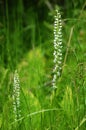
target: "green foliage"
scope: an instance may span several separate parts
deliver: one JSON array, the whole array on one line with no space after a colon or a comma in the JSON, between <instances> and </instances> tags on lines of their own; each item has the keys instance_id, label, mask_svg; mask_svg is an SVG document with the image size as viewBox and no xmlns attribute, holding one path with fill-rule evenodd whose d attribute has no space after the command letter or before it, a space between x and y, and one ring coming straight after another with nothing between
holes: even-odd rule
<instances>
[{"instance_id":1,"label":"green foliage","mask_svg":"<svg viewBox=\"0 0 86 130\"><path fill-rule=\"evenodd\" d=\"M54 0L49 1L43 0L38 1L18 0L13 1L3 0L5 1L0 0L0 61L0 129L3 130L86 130L86 47L85 43L86 39L86 13L85 9L86 3L84 0L72 0L71 2L67 0L63 1L58 0L58 2ZM53 91L51 81L52 81L53 59L53 28L54 12L54 8L58 8L61 9L63 29L63 51L62 49L63 57L63 65L61 75L57 82L57 89ZM12 97L13 93L13 78L15 69L17 68L20 79L20 105L21 117L15 121L13 114L13 101Z\"/></svg>"}]
</instances>

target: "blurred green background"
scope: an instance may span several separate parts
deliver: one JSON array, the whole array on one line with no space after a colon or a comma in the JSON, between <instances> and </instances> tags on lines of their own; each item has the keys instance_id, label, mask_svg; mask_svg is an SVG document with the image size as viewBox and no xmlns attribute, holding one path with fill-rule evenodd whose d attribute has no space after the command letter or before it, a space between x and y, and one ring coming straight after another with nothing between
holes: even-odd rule
<instances>
[{"instance_id":1,"label":"blurred green background","mask_svg":"<svg viewBox=\"0 0 86 130\"><path fill-rule=\"evenodd\" d=\"M84 0L38 0L0 0L0 129L3 130L86 130L86 1ZM54 64L53 63L53 49L54 51L53 42L54 38L53 33L53 28L55 9L59 9L62 17L62 24L63 28L62 32L63 36L63 51L62 49L63 57L63 64L61 77L57 80L57 86L58 88L54 91L51 84L52 78L52 72ZM16 68L19 74L20 80L20 101L21 107L20 109L22 118L16 122L14 121L13 114L13 102L12 98L13 92L13 75Z\"/></svg>"}]
</instances>

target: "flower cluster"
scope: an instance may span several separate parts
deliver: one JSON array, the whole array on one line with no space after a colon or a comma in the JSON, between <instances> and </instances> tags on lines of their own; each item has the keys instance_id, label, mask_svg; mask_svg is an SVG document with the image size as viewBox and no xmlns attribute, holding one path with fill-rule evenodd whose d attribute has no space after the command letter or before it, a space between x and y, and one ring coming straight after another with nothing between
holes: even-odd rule
<instances>
[{"instance_id":1,"label":"flower cluster","mask_svg":"<svg viewBox=\"0 0 86 130\"><path fill-rule=\"evenodd\" d=\"M54 59L54 63L55 65L53 71L54 75L53 76L52 84L53 88L58 88L56 87L56 83L57 77L60 77L61 73L62 66L61 68L62 62L62 24L61 15L57 9L56 12L54 24L54 53L53 51Z\"/></svg>"},{"instance_id":2,"label":"flower cluster","mask_svg":"<svg viewBox=\"0 0 86 130\"><path fill-rule=\"evenodd\" d=\"M13 109L15 121L19 118L21 117L20 110L20 89L19 76L17 70L15 70L14 77L13 90Z\"/></svg>"}]
</instances>

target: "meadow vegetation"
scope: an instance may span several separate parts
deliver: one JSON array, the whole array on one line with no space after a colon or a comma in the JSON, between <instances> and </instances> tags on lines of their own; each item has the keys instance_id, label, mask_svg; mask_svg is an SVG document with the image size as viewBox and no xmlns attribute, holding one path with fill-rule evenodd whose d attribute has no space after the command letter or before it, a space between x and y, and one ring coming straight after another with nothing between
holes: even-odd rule
<instances>
[{"instance_id":1,"label":"meadow vegetation","mask_svg":"<svg viewBox=\"0 0 86 130\"><path fill-rule=\"evenodd\" d=\"M0 0L0 130L86 130L86 2L83 0L71 0L73 1L64 0L64 2L59 0L41 0L37 1L21 0L13 0L15 1L7 0ZM54 38L53 32L54 28L54 17L56 9L59 9L62 18L62 37L63 41L62 56L62 69L61 74L56 83L57 88L53 90L52 84L54 63L53 62L54 57L53 54L54 48L53 44ZM19 101L14 103L13 97L14 93L13 89L15 85L14 84L14 80L18 80L18 84L16 81L17 86L19 84L18 89L16 93L20 95L14 98ZM15 70L17 70L19 77L14 78ZM16 107L16 120L13 106L13 102ZM17 108L17 102L20 105Z\"/></svg>"}]
</instances>

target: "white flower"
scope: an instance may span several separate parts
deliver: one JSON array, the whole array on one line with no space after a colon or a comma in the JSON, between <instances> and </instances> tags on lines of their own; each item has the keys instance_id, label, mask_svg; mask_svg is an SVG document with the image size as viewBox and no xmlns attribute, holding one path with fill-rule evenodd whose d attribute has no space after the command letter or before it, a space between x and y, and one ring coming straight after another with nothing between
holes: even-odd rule
<instances>
[{"instance_id":1,"label":"white flower","mask_svg":"<svg viewBox=\"0 0 86 130\"><path fill-rule=\"evenodd\" d=\"M60 45L62 44L62 41L58 42L58 45ZM59 46L59 47L60 47L61 46Z\"/></svg>"},{"instance_id":2,"label":"white flower","mask_svg":"<svg viewBox=\"0 0 86 130\"><path fill-rule=\"evenodd\" d=\"M53 61L55 65L53 70L54 76L53 74L52 84L53 88L57 88L56 85L57 76L58 78L61 74L61 70L62 58L62 46L63 48L62 43L62 24L61 15L59 11L57 9L56 12L54 24L54 50L53 54L54 56L54 60Z\"/></svg>"},{"instance_id":3,"label":"white flower","mask_svg":"<svg viewBox=\"0 0 86 130\"><path fill-rule=\"evenodd\" d=\"M60 72L58 70L57 75L60 76Z\"/></svg>"},{"instance_id":4,"label":"white flower","mask_svg":"<svg viewBox=\"0 0 86 130\"><path fill-rule=\"evenodd\" d=\"M61 49L58 49L58 52L61 52Z\"/></svg>"},{"instance_id":5,"label":"white flower","mask_svg":"<svg viewBox=\"0 0 86 130\"><path fill-rule=\"evenodd\" d=\"M13 99L13 111L15 118L14 120L17 120L19 116L17 115L21 115L19 111L20 107L20 90L19 77L17 70L15 70L14 77L13 90L13 97L12 95Z\"/></svg>"},{"instance_id":6,"label":"white flower","mask_svg":"<svg viewBox=\"0 0 86 130\"><path fill-rule=\"evenodd\" d=\"M62 60L62 57L59 57L59 60Z\"/></svg>"},{"instance_id":7,"label":"white flower","mask_svg":"<svg viewBox=\"0 0 86 130\"><path fill-rule=\"evenodd\" d=\"M58 60L58 64L61 64L63 62L59 61Z\"/></svg>"}]
</instances>

